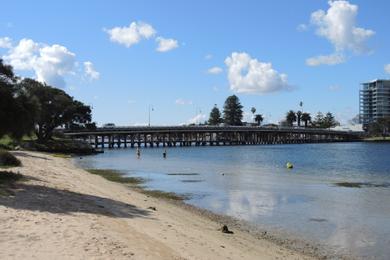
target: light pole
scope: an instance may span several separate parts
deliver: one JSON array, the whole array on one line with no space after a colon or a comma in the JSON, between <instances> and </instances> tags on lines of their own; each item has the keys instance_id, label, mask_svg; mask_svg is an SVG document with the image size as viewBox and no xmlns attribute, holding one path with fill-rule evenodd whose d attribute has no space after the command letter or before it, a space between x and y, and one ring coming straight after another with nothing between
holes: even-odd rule
<instances>
[{"instance_id":1,"label":"light pole","mask_svg":"<svg viewBox=\"0 0 390 260\"><path fill-rule=\"evenodd\" d=\"M151 124L151 111L154 111L154 109L149 103L148 110L148 125L150 128Z\"/></svg>"}]
</instances>

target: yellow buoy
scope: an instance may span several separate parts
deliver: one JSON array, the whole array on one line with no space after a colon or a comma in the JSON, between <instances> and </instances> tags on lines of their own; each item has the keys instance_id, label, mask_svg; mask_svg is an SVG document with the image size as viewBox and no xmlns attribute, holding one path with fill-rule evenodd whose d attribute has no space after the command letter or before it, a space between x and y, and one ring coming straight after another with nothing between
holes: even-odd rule
<instances>
[{"instance_id":1,"label":"yellow buoy","mask_svg":"<svg viewBox=\"0 0 390 260\"><path fill-rule=\"evenodd\" d=\"M287 162L286 167L288 169L292 169L293 168L293 164L291 162Z\"/></svg>"}]
</instances>

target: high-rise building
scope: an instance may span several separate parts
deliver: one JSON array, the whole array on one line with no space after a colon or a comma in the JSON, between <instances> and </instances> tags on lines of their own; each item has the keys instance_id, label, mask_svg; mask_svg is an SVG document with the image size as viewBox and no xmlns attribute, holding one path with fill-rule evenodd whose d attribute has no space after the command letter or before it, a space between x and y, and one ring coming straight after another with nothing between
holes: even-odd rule
<instances>
[{"instance_id":1,"label":"high-rise building","mask_svg":"<svg viewBox=\"0 0 390 260\"><path fill-rule=\"evenodd\" d=\"M362 83L361 86L359 98L359 118L361 125L362 123L365 130L369 124L375 122L379 119L385 117L390 117L390 80L378 80L380 79L366 83Z\"/></svg>"}]
</instances>

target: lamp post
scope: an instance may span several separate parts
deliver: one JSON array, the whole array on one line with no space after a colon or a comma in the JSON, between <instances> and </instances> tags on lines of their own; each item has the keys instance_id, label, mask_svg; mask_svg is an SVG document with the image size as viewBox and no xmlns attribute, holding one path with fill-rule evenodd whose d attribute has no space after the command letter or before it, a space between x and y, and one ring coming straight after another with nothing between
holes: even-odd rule
<instances>
[{"instance_id":1,"label":"lamp post","mask_svg":"<svg viewBox=\"0 0 390 260\"><path fill-rule=\"evenodd\" d=\"M148 110L148 125L150 128L151 124L151 111L154 111L154 109L149 103Z\"/></svg>"}]
</instances>

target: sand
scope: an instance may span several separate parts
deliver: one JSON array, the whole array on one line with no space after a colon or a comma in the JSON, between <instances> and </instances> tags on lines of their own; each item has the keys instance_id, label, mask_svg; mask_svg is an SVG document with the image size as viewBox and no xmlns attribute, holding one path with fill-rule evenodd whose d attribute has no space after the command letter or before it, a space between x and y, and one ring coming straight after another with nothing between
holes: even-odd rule
<instances>
[{"instance_id":1,"label":"sand","mask_svg":"<svg viewBox=\"0 0 390 260\"><path fill-rule=\"evenodd\" d=\"M149 197L122 184L110 182L99 176L93 175L73 165L69 159L59 158L37 152L13 152L22 161L23 167L7 169L27 176L25 180L16 184L12 190L14 196L0 197L0 259L313 259L308 256L277 244L269 240L254 236L247 232L233 229L234 234L225 234L220 231L221 223L165 200ZM148 208L155 206L156 210Z\"/></svg>"}]
</instances>

